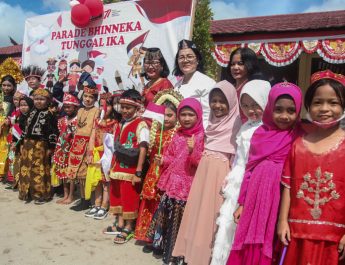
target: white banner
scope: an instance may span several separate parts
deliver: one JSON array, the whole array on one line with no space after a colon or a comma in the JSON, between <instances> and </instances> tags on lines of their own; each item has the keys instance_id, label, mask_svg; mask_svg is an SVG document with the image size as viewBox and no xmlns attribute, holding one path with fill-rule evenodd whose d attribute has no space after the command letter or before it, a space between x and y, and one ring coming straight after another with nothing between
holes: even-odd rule
<instances>
[{"instance_id":1,"label":"white banner","mask_svg":"<svg viewBox=\"0 0 345 265\"><path fill-rule=\"evenodd\" d=\"M65 85L74 88L82 71L89 71L100 90L104 84L111 91L135 87L139 88L143 86L144 81L140 74L143 70L143 57L145 53L145 48L154 47L160 48L168 64L171 73L173 69L177 43L182 39L188 39L190 34L192 6L192 0L167 0L163 1L151 0L143 0L139 1L128 1L105 5L103 18L92 22L85 28L78 28L72 24L69 11L44 15L30 18L26 20L22 54L23 66L34 64L47 70L43 79L44 84L55 82L60 77L69 73L69 80Z\"/></svg>"}]
</instances>

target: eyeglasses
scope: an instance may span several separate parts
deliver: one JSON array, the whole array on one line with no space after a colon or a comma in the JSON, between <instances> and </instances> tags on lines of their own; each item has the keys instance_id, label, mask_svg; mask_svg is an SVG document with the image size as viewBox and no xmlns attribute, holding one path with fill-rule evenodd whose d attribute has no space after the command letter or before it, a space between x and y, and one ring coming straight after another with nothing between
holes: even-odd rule
<instances>
[{"instance_id":1,"label":"eyeglasses","mask_svg":"<svg viewBox=\"0 0 345 265\"><path fill-rule=\"evenodd\" d=\"M144 65L149 66L155 67L155 68L160 66L160 64L161 66L160 61L144 61Z\"/></svg>"},{"instance_id":2,"label":"eyeglasses","mask_svg":"<svg viewBox=\"0 0 345 265\"><path fill-rule=\"evenodd\" d=\"M189 62L195 59L197 57L194 55L188 55L184 56L180 56L178 57L178 61L182 62L185 61Z\"/></svg>"}]
</instances>

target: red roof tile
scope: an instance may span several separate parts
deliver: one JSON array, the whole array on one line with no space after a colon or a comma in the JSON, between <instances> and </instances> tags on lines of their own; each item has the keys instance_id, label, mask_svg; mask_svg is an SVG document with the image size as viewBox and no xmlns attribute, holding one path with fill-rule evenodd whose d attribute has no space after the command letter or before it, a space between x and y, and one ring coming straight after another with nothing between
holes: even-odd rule
<instances>
[{"instance_id":1,"label":"red roof tile","mask_svg":"<svg viewBox=\"0 0 345 265\"><path fill-rule=\"evenodd\" d=\"M5 47L0 47L0 55L8 55L12 54L21 53L22 51L22 44L18 45L14 45Z\"/></svg>"},{"instance_id":2,"label":"red roof tile","mask_svg":"<svg viewBox=\"0 0 345 265\"><path fill-rule=\"evenodd\" d=\"M313 13L291 14L269 16L253 17L212 21L211 30L211 35L226 34L235 34L268 32L277 32L313 30L343 29L345 29L345 10L340 11L324 12Z\"/></svg>"}]
</instances>

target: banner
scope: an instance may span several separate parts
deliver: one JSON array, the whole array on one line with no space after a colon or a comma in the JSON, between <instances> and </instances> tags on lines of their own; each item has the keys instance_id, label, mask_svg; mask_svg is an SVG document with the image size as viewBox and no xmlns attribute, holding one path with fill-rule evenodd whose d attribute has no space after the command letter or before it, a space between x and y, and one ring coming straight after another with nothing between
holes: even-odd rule
<instances>
[{"instance_id":1,"label":"banner","mask_svg":"<svg viewBox=\"0 0 345 265\"><path fill-rule=\"evenodd\" d=\"M74 88L82 72L85 71L90 72L100 91L106 85L110 91L135 87L140 90L145 81L141 74L143 70L143 60L146 48L153 47L160 48L167 62L171 73L173 69L178 42L183 39L189 39L192 14L192 0L167 0L163 1L150 0L128 1L105 5L103 18L91 22L87 28L78 28L72 24L69 11L44 15L30 18L26 20L22 56L22 66L34 64L47 69L42 83L55 82L60 78L69 74L69 79L64 87Z\"/></svg>"}]
</instances>

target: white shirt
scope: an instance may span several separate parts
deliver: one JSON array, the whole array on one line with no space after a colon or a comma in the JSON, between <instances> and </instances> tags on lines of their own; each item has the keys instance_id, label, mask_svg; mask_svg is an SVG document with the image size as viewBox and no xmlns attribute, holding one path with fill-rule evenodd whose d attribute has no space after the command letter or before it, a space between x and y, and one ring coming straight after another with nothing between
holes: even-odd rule
<instances>
[{"instance_id":1,"label":"white shirt","mask_svg":"<svg viewBox=\"0 0 345 265\"><path fill-rule=\"evenodd\" d=\"M203 124L205 129L206 129L208 122L210 112L209 101L209 93L216 83L215 81L206 75L196 71L191 78L187 84L182 84L183 78L175 84L175 89L181 93L184 98L192 97L198 99L202 106L203 112Z\"/></svg>"}]
</instances>

